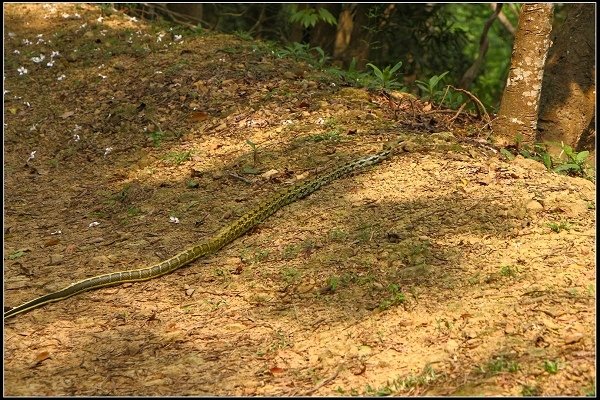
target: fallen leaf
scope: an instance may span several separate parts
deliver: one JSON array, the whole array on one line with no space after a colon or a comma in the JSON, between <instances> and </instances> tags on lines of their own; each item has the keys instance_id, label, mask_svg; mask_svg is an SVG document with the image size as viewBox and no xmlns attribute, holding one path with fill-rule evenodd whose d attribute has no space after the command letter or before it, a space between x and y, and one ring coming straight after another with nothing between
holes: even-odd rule
<instances>
[{"instance_id":1,"label":"fallen leaf","mask_svg":"<svg viewBox=\"0 0 600 400\"><path fill-rule=\"evenodd\" d=\"M279 374L284 372L284 369L279 367L271 367L269 371L273 374Z\"/></svg>"},{"instance_id":2,"label":"fallen leaf","mask_svg":"<svg viewBox=\"0 0 600 400\"><path fill-rule=\"evenodd\" d=\"M188 121L193 122L200 122L208 119L209 118L209 114L205 112L201 111L193 111L187 116Z\"/></svg>"},{"instance_id":3,"label":"fallen leaf","mask_svg":"<svg viewBox=\"0 0 600 400\"><path fill-rule=\"evenodd\" d=\"M44 360L51 358L50 355L50 353L46 351L44 351L40 353L34 358L34 361L32 365L31 364L31 368L34 368L41 364Z\"/></svg>"},{"instance_id":4,"label":"fallen leaf","mask_svg":"<svg viewBox=\"0 0 600 400\"><path fill-rule=\"evenodd\" d=\"M44 243L44 247L47 247L56 245L60 243L60 239L58 238L52 238Z\"/></svg>"},{"instance_id":5,"label":"fallen leaf","mask_svg":"<svg viewBox=\"0 0 600 400\"><path fill-rule=\"evenodd\" d=\"M64 113L60 116L60 117L64 119L65 119L75 114L74 113L73 111L68 111Z\"/></svg>"}]
</instances>

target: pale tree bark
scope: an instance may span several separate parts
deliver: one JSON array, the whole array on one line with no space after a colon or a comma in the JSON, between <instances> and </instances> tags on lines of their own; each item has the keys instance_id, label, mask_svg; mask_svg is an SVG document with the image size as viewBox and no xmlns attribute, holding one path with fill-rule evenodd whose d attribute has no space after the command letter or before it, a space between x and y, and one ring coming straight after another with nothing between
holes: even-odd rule
<instances>
[{"instance_id":1,"label":"pale tree bark","mask_svg":"<svg viewBox=\"0 0 600 400\"><path fill-rule=\"evenodd\" d=\"M560 153L562 143L579 150L594 150L595 83L595 3L585 4L566 4L567 16L563 24L553 35L553 45L550 49L543 80L543 88L540 101L539 140L546 144L549 153L556 156Z\"/></svg>"},{"instance_id":2,"label":"pale tree bark","mask_svg":"<svg viewBox=\"0 0 600 400\"><path fill-rule=\"evenodd\" d=\"M337 30L334 44L333 57L339 59L349 46L354 26L354 15L356 8L356 4L343 3L338 19Z\"/></svg>"},{"instance_id":3,"label":"pale tree bark","mask_svg":"<svg viewBox=\"0 0 600 400\"><path fill-rule=\"evenodd\" d=\"M372 38L372 32L365 30L364 26L368 25L369 21L367 13L372 4L367 3L354 4L344 5L340 13L338 20L338 28L334 45L334 50L333 55L336 60L341 60L345 68L349 65L354 57L357 61L357 69L364 68L368 60L369 54L370 42Z\"/></svg>"},{"instance_id":4,"label":"pale tree bark","mask_svg":"<svg viewBox=\"0 0 600 400\"><path fill-rule=\"evenodd\" d=\"M539 101L540 97L544 67L548 50L551 44L550 35L552 27L553 13L553 5L546 3L531 3L522 5L511 60L511 64L508 77L497 117L492 124L496 145L503 146L524 144L533 145L536 137Z\"/></svg>"}]
</instances>

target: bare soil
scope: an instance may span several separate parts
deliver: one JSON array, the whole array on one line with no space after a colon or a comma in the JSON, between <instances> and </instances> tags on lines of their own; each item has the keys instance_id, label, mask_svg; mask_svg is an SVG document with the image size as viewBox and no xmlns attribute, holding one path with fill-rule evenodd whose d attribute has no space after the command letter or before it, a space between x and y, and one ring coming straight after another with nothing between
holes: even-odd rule
<instances>
[{"instance_id":1,"label":"bare soil","mask_svg":"<svg viewBox=\"0 0 600 400\"><path fill-rule=\"evenodd\" d=\"M463 124L451 134L438 133L430 114L415 115L415 107L393 109L375 93L332 85L331 77L302 62L273 56L267 45L230 36L179 32L83 4L5 4L4 71L4 302L9 308L92 275L152 265L193 245L289 184L373 151L424 119L423 128L409 134L418 142L442 143L433 150L399 155L359 174L339 179L303 200L293 203L215 254L157 279L92 291L21 314L4 322L4 394L13 396L70 395L580 395L595 393L595 186L591 181L552 174L537 162L519 157L510 163L497 154L466 139L482 132Z\"/></svg>"}]
</instances>

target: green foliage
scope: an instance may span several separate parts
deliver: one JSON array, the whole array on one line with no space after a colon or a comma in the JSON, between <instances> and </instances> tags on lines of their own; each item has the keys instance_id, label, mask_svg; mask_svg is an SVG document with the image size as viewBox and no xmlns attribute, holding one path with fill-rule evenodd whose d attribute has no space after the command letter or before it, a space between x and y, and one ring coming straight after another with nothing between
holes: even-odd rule
<instances>
[{"instance_id":1,"label":"green foliage","mask_svg":"<svg viewBox=\"0 0 600 400\"><path fill-rule=\"evenodd\" d=\"M326 70L328 73L343 81L347 84L358 87L373 87L377 86L377 80L374 76L369 73L362 72L357 70L357 61L354 57L349 65L349 66L347 71L336 67L332 67Z\"/></svg>"},{"instance_id":2,"label":"green foliage","mask_svg":"<svg viewBox=\"0 0 600 400\"><path fill-rule=\"evenodd\" d=\"M309 44L294 42L275 52L277 58L290 57L298 61L305 61L313 65L321 67L330 59L325 53L324 50L319 47L313 47L311 48Z\"/></svg>"},{"instance_id":3,"label":"green foliage","mask_svg":"<svg viewBox=\"0 0 600 400\"><path fill-rule=\"evenodd\" d=\"M427 385L437 380L439 376L432 367L428 363L419 375L412 375L412 374L402 378L399 377L391 381L389 381L383 386L378 388L374 388L367 384L365 388L364 394L374 396L388 396L400 391L410 390L410 389ZM349 395L358 396L358 392L351 390ZM345 393L339 386L337 391L341 393Z\"/></svg>"},{"instance_id":4,"label":"green foliage","mask_svg":"<svg viewBox=\"0 0 600 400\"><path fill-rule=\"evenodd\" d=\"M500 271L500 275L501 275L505 277L515 277L518 273L518 267L509 265L505 265L501 267Z\"/></svg>"},{"instance_id":5,"label":"green foliage","mask_svg":"<svg viewBox=\"0 0 600 400\"><path fill-rule=\"evenodd\" d=\"M565 173L571 175L583 176L586 175L585 164L586 159L589 155L589 151L583 151L578 153L573 150L571 146L563 145L562 147L562 151L568 158L566 162L555 167L554 171L558 173Z\"/></svg>"},{"instance_id":6,"label":"green foliage","mask_svg":"<svg viewBox=\"0 0 600 400\"><path fill-rule=\"evenodd\" d=\"M400 287L395 284L391 284L387 287L390 294L390 297L382 301L379 305L379 310L386 310L393 306L397 305L402 304L406 301L406 296L400 291Z\"/></svg>"},{"instance_id":7,"label":"green foliage","mask_svg":"<svg viewBox=\"0 0 600 400\"><path fill-rule=\"evenodd\" d=\"M321 134L310 135L308 139L314 142L329 141L339 141L340 139L340 135L338 131L334 130Z\"/></svg>"},{"instance_id":8,"label":"green foliage","mask_svg":"<svg viewBox=\"0 0 600 400\"><path fill-rule=\"evenodd\" d=\"M541 391L538 386L523 385L522 389L521 394L528 397L533 396L540 396L541 392Z\"/></svg>"},{"instance_id":9,"label":"green foliage","mask_svg":"<svg viewBox=\"0 0 600 400\"><path fill-rule=\"evenodd\" d=\"M546 144L538 143L533 146L522 145L522 135L517 135L515 139L518 151L523 157L535 160L543 163L547 169L559 173L568 175L585 177L589 176L587 168L585 164L586 160L589 155L589 151L575 152L571 146L561 144L562 150L561 154L567 155L567 159L564 163L560 159L560 154L558 159L553 158L548 152ZM507 149L501 149L500 152L509 160L514 159L514 155Z\"/></svg>"},{"instance_id":10,"label":"green foliage","mask_svg":"<svg viewBox=\"0 0 600 400\"><path fill-rule=\"evenodd\" d=\"M324 22L331 25L336 25L337 21L335 17L325 8L307 8L298 10L296 5L293 5L292 12L289 20L293 23L300 23L304 28L313 27L320 21Z\"/></svg>"},{"instance_id":11,"label":"green foliage","mask_svg":"<svg viewBox=\"0 0 600 400\"><path fill-rule=\"evenodd\" d=\"M568 222L562 221L558 223L553 222L549 223L547 223L547 225L553 232L558 233L563 230L567 230L567 231L571 229L571 225Z\"/></svg>"},{"instance_id":12,"label":"green foliage","mask_svg":"<svg viewBox=\"0 0 600 400\"><path fill-rule=\"evenodd\" d=\"M182 152L174 151L176 152L171 152L165 155L164 159L169 162L176 165L179 165L191 159L191 152L189 151Z\"/></svg>"},{"instance_id":13,"label":"green foliage","mask_svg":"<svg viewBox=\"0 0 600 400\"><path fill-rule=\"evenodd\" d=\"M152 141L154 147L159 147L164 138L164 134L162 131L158 130L159 131L154 131L149 134L150 138Z\"/></svg>"},{"instance_id":14,"label":"green foliage","mask_svg":"<svg viewBox=\"0 0 600 400\"><path fill-rule=\"evenodd\" d=\"M551 374L556 374L558 371L558 363L554 361L546 360L544 363L544 367L545 371Z\"/></svg>"},{"instance_id":15,"label":"green foliage","mask_svg":"<svg viewBox=\"0 0 600 400\"><path fill-rule=\"evenodd\" d=\"M389 65L385 67L383 71L372 63L368 63L367 66L371 67L375 76L377 79L381 88L384 89L391 89L400 88L403 86L399 83L398 83L396 78L394 78L394 74L400 69L402 65L402 61L398 61L393 67Z\"/></svg>"},{"instance_id":16,"label":"green foliage","mask_svg":"<svg viewBox=\"0 0 600 400\"><path fill-rule=\"evenodd\" d=\"M501 372L507 372L514 373L519 370L519 366L517 362L506 359L504 356L499 356L488 362L485 367L481 368L481 372L485 373L488 376L492 376L497 374Z\"/></svg>"},{"instance_id":17,"label":"green foliage","mask_svg":"<svg viewBox=\"0 0 600 400\"><path fill-rule=\"evenodd\" d=\"M251 34L245 31L241 30L237 30L232 33L241 39L246 41L250 41L254 39L253 38Z\"/></svg>"},{"instance_id":18,"label":"green foliage","mask_svg":"<svg viewBox=\"0 0 600 400\"><path fill-rule=\"evenodd\" d=\"M246 142L252 149L252 151L253 163L251 167L248 167L244 168L244 172L247 173L254 174L259 172L256 168L256 167L258 160L258 156L256 144L249 139L247 139Z\"/></svg>"},{"instance_id":19,"label":"green foliage","mask_svg":"<svg viewBox=\"0 0 600 400\"><path fill-rule=\"evenodd\" d=\"M8 255L8 257L11 261L12 260L22 257L24 255L24 251L22 250L18 250Z\"/></svg>"},{"instance_id":20,"label":"green foliage","mask_svg":"<svg viewBox=\"0 0 600 400\"><path fill-rule=\"evenodd\" d=\"M430 79L426 81L418 80L415 81L416 85L421 89L422 93L422 97L424 100L439 101L443 95L443 91L438 90L438 85L442 80L449 72L449 70L439 75L433 75Z\"/></svg>"}]
</instances>

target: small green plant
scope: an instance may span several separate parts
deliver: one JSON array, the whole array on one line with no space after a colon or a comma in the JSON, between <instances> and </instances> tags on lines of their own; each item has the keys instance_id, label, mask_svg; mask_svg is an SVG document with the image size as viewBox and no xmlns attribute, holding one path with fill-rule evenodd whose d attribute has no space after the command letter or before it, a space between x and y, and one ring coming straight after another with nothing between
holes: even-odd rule
<instances>
[{"instance_id":1,"label":"small green plant","mask_svg":"<svg viewBox=\"0 0 600 400\"><path fill-rule=\"evenodd\" d=\"M392 394L393 392L392 388L388 385L384 386L381 387L376 389L367 384L365 387L365 392L363 392L367 395L376 396L388 396Z\"/></svg>"},{"instance_id":2,"label":"small green plant","mask_svg":"<svg viewBox=\"0 0 600 400\"><path fill-rule=\"evenodd\" d=\"M158 130L156 131L154 131L149 134L151 140L154 147L159 147L161 143L164 139L164 134L162 131Z\"/></svg>"},{"instance_id":3,"label":"small green plant","mask_svg":"<svg viewBox=\"0 0 600 400\"><path fill-rule=\"evenodd\" d=\"M24 251L20 250L14 252L10 254L9 254L8 258L11 260L13 260L22 257L24 255Z\"/></svg>"},{"instance_id":4,"label":"small green plant","mask_svg":"<svg viewBox=\"0 0 600 400\"><path fill-rule=\"evenodd\" d=\"M578 153L571 148L573 147L566 145L562 145L562 150L561 154L564 153L567 157L567 162L559 165L554 168L554 171L558 173L565 173L571 175L584 176L586 175L585 164L586 159L589 155L589 151L583 151Z\"/></svg>"},{"instance_id":5,"label":"small green plant","mask_svg":"<svg viewBox=\"0 0 600 400\"><path fill-rule=\"evenodd\" d=\"M165 155L164 159L173 164L178 165L190 160L191 158L191 154L190 150L185 152L171 152Z\"/></svg>"},{"instance_id":6,"label":"small green plant","mask_svg":"<svg viewBox=\"0 0 600 400\"><path fill-rule=\"evenodd\" d=\"M300 250L300 246L296 245L289 245L285 247L283 251L282 258L287 259L292 259L296 257L299 254Z\"/></svg>"},{"instance_id":7,"label":"small green plant","mask_svg":"<svg viewBox=\"0 0 600 400\"><path fill-rule=\"evenodd\" d=\"M187 188L194 189L198 188L200 184L197 180L193 179L189 179L188 181L187 179L186 186Z\"/></svg>"},{"instance_id":8,"label":"small green plant","mask_svg":"<svg viewBox=\"0 0 600 400\"><path fill-rule=\"evenodd\" d=\"M329 232L329 236L332 241L343 241L348 237L348 233L340 229L336 228L334 228Z\"/></svg>"},{"instance_id":9,"label":"small green plant","mask_svg":"<svg viewBox=\"0 0 600 400\"><path fill-rule=\"evenodd\" d=\"M252 148L253 164L252 167L255 169L258 161L257 148L256 144L249 139L246 139L246 143Z\"/></svg>"},{"instance_id":10,"label":"small green plant","mask_svg":"<svg viewBox=\"0 0 600 400\"><path fill-rule=\"evenodd\" d=\"M536 386L525 385L522 387L521 394L524 396L530 397L531 396L539 396L541 393L540 388Z\"/></svg>"},{"instance_id":11,"label":"small green plant","mask_svg":"<svg viewBox=\"0 0 600 400\"><path fill-rule=\"evenodd\" d=\"M388 65L385 67L383 71L376 66L371 63L368 63L367 66L371 67L375 76L378 80L381 88L384 89L390 89L401 88L402 86L393 75L402 67L402 63L400 60L397 64L392 67Z\"/></svg>"},{"instance_id":12,"label":"small green plant","mask_svg":"<svg viewBox=\"0 0 600 400\"><path fill-rule=\"evenodd\" d=\"M254 39L253 38L251 34L247 32L241 30L237 30L232 33L241 39L246 41L250 41Z\"/></svg>"},{"instance_id":13,"label":"small green plant","mask_svg":"<svg viewBox=\"0 0 600 400\"><path fill-rule=\"evenodd\" d=\"M571 225L568 222L562 221L558 223L554 222L547 223L547 225L553 232L558 233L563 230L567 230L567 231L571 229Z\"/></svg>"},{"instance_id":14,"label":"small green plant","mask_svg":"<svg viewBox=\"0 0 600 400\"><path fill-rule=\"evenodd\" d=\"M399 286L395 284L391 284L387 287L390 294L390 297L384 300L379 304L379 308L381 311L389 309L390 307L402 304L406 301L406 297L400 290Z\"/></svg>"},{"instance_id":15,"label":"small green plant","mask_svg":"<svg viewBox=\"0 0 600 400\"><path fill-rule=\"evenodd\" d=\"M373 388L369 385L366 386L364 394L383 396L388 396L394 394L399 391L409 390L413 388L427 385L437 380L439 376L429 364L426 365L421 373L417 375L411 375L401 378L399 377L391 381L388 381L387 384L377 389ZM359 393L351 393L351 395L355 396Z\"/></svg>"},{"instance_id":16,"label":"small green plant","mask_svg":"<svg viewBox=\"0 0 600 400\"><path fill-rule=\"evenodd\" d=\"M336 67L332 67L327 70L327 72L336 77L345 81L345 83L351 84L355 86L374 86L374 84L368 84L375 79L371 74L365 73L357 70L357 61L354 57L350 63L347 71Z\"/></svg>"},{"instance_id":17,"label":"small green plant","mask_svg":"<svg viewBox=\"0 0 600 400\"><path fill-rule=\"evenodd\" d=\"M495 375L501 372L507 372L514 373L519 370L519 366L516 361L508 360L503 356L499 356L490 361L485 367L481 368L482 372L489 376Z\"/></svg>"},{"instance_id":18,"label":"small green plant","mask_svg":"<svg viewBox=\"0 0 600 400\"><path fill-rule=\"evenodd\" d=\"M336 291L339 287L341 283L341 278L337 276L332 276L327 279L326 286L332 292Z\"/></svg>"},{"instance_id":19,"label":"small green plant","mask_svg":"<svg viewBox=\"0 0 600 400\"><path fill-rule=\"evenodd\" d=\"M554 361L546 360L544 363L544 370L549 373L552 374L556 374L558 371L558 363Z\"/></svg>"},{"instance_id":20,"label":"small green plant","mask_svg":"<svg viewBox=\"0 0 600 400\"><path fill-rule=\"evenodd\" d=\"M142 214L141 208L132 206L127 209L127 215L130 217L134 217Z\"/></svg>"},{"instance_id":21,"label":"small green plant","mask_svg":"<svg viewBox=\"0 0 600 400\"><path fill-rule=\"evenodd\" d=\"M316 143L316 142L327 141L339 141L340 139L340 135L338 131L334 130L321 134L317 134L309 136L308 139Z\"/></svg>"},{"instance_id":22,"label":"small green plant","mask_svg":"<svg viewBox=\"0 0 600 400\"><path fill-rule=\"evenodd\" d=\"M516 277L516 276L518 272L518 268L515 266L509 265L505 265L500 268L500 275L504 276L505 277Z\"/></svg>"},{"instance_id":23,"label":"small green plant","mask_svg":"<svg viewBox=\"0 0 600 400\"><path fill-rule=\"evenodd\" d=\"M518 151L523 157L533 159L543 163L547 169L559 173L574 176L580 176L585 177L589 175L585 165L585 161L589 155L589 151L575 152L570 145L561 144L561 153L558 159L553 159L548 152L546 144L540 143L535 144L533 148L522 144L523 140L522 135L517 135L515 139ZM502 149L501 153L510 160L514 158L507 149ZM567 158L566 162L561 162L560 157L564 154Z\"/></svg>"},{"instance_id":24,"label":"small green plant","mask_svg":"<svg viewBox=\"0 0 600 400\"><path fill-rule=\"evenodd\" d=\"M113 203L113 204L117 202L121 203L125 203L129 201L130 192L131 188L131 184L126 184L121 190L111 195L108 202Z\"/></svg>"},{"instance_id":25,"label":"small green plant","mask_svg":"<svg viewBox=\"0 0 600 400\"><path fill-rule=\"evenodd\" d=\"M282 274L287 284L291 284L298 280L301 276L301 274L299 270L295 268L291 267L292 268L287 268L282 271Z\"/></svg>"},{"instance_id":26,"label":"small green plant","mask_svg":"<svg viewBox=\"0 0 600 400\"><path fill-rule=\"evenodd\" d=\"M269 255L269 250L263 249L259 249L254 252L253 261L255 263L257 263L263 261L267 259Z\"/></svg>"},{"instance_id":27,"label":"small green plant","mask_svg":"<svg viewBox=\"0 0 600 400\"><path fill-rule=\"evenodd\" d=\"M449 70L439 75L434 75L428 81L416 80L415 82L422 92L422 99L429 101L438 101L441 97L444 91L438 90L438 85L442 80L449 72Z\"/></svg>"},{"instance_id":28,"label":"small green plant","mask_svg":"<svg viewBox=\"0 0 600 400\"><path fill-rule=\"evenodd\" d=\"M595 391L595 385L596 384L592 383L591 384L583 388L584 395L587 397L595 397L596 392Z\"/></svg>"}]
</instances>

